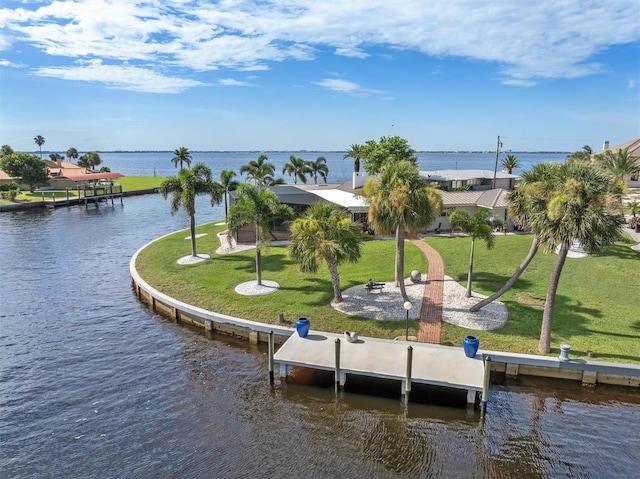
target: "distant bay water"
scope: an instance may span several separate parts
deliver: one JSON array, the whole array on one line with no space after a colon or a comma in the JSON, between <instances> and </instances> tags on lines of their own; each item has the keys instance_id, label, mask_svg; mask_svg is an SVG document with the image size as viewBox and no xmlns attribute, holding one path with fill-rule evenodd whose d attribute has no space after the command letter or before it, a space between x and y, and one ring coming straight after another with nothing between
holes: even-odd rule
<instances>
[{"instance_id":1,"label":"distant bay water","mask_svg":"<svg viewBox=\"0 0 640 479\"><path fill-rule=\"evenodd\" d=\"M328 182L335 183L350 181L353 170L353 159L343 159L344 152L326 151L298 151L258 152L246 151L244 152L192 152L192 164L203 162L212 169L214 177L218 178L222 169L230 169L239 172L240 167L262 154L266 155L276 168L276 174L285 178L286 182L291 182L293 178L281 174L283 165L288 162L291 154L311 162L321 156L326 159L329 170ZM173 151L159 151L157 152L100 152L102 165L128 176L171 176L176 174L176 169L172 163ZM471 152L467 153L451 152L417 152L420 170L467 169L476 169L495 170L496 153ZM530 169L532 165L543 162L562 162L566 157L568 152L537 153L523 152L525 153L501 152L498 161L498 170L500 170L500 161L508 154L517 155L521 167L513 171L517 174Z\"/></svg>"}]
</instances>

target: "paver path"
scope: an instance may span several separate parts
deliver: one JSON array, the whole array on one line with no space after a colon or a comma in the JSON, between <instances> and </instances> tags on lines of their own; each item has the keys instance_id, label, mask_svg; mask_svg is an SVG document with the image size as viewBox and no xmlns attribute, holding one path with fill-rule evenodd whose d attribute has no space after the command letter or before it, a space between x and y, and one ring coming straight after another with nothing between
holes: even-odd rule
<instances>
[{"instance_id":1,"label":"paver path","mask_svg":"<svg viewBox=\"0 0 640 479\"><path fill-rule=\"evenodd\" d=\"M444 268L443 262L441 257L437 251L423 240L416 239L411 241L422 250L427 258L428 263L426 283L423 295L422 307L420 313L420 317L418 335L418 341L439 344L441 336L441 327L443 312Z\"/></svg>"}]
</instances>

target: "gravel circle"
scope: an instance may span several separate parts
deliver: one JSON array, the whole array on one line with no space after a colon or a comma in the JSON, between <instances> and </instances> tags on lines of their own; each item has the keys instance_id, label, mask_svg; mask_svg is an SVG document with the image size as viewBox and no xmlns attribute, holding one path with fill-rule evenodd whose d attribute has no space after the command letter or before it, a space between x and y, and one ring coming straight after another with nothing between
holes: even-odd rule
<instances>
[{"instance_id":1,"label":"gravel circle","mask_svg":"<svg viewBox=\"0 0 640 479\"><path fill-rule=\"evenodd\" d=\"M204 254L197 254L197 256L193 256L191 255L185 256L177 260L177 263L181 265L190 265L199 263L208 260L210 257L210 255Z\"/></svg>"},{"instance_id":2,"label":"gravel circle","mask_svg":"<svg viewBox=\"0 0 640 479\"><path fill-rule=\"evenodd\" d=\"M259 295L263 295L273 293L279 289L279 285L276 281L262 280L262 285L258 285L257 279L239 284L235 288L236 293L247 296Z\"/></svg>"}]
</instances>

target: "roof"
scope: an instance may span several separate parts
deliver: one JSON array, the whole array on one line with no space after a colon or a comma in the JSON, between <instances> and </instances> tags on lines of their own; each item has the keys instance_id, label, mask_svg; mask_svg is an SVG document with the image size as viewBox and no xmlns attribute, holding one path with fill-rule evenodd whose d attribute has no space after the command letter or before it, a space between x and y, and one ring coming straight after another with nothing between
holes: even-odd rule
<instances>
[{"instance_id":1,"label":"roof","mask_svg":"<svg viewBox=\"0 0 640 479\"><path fill-rule=\"evenodd\" d=\"M467 170L450 170L442 170L420 171L420 175L425 178L435 181L461 181L480 178L493 180L494 176L494 170L471 169ZM497 179L515 179L520 176L499 171L495 173Z\"/></svg>"},{"instance_id":2,"label":"roof","mask_svg":"<svg viewBox=\"0 0 640 479\"><path fill-rule=\"evenodd\" d=\"M0 169L0 180L9 180L20 179L18 178L9 176L4 170Z\"/></svg>"},{"instance_id":3,"label":"roof","mask_svg":"<svg viewBox=\"0 0 640 479\"><path fill-rule=\"evenodd\" d=\"M319 198L343 207L353 212L364 212L368 210L368 204L363 197L353 192L342 190L343 184L296 184L278 185L270 187L283 203L294 204L310 204Z\"/></svg>"},{"instance_id":4,"label":"roof","mask_svg":"<svg viewBox=\"0 0 640 479\"><path fill-rule=\"evenodd\" d=\"M612 153L616 153L620 150L628 149L630 155L636 157L640 157L640 138L636 138L638 139L631 140L625 143L619 145L613 146L605 150L598 152L598 154L602 154L606 151L611 151Z\"/></svg>"},{"instance_id":5,"label":"roof","mask_svg":"<svg viewBox=\"0 0 640 479\"><path fill-rule=\"evenodd\" d=\"M444 207L475 206L485 207L490 209L507 207L509 203L506 198L507 190L501 189L491 189L493 190L454 192L437 190L441 194Z\"/></svg>"}]
</instances>

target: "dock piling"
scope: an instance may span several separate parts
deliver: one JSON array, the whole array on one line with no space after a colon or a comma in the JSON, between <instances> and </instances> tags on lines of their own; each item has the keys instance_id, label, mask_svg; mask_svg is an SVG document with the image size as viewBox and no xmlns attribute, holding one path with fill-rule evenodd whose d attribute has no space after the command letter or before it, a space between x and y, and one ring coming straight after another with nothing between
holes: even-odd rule
<instances>
[{"instance_id":1,"label":"dock piling","mask_svg":"<svg viewBox=\"0 0 640 479\"><path fill-rule=\"evenodd\" d=\"M269 375L270 383L273 384L274 382L274 333L272 329L269 332L268 344L269 364Z\"/></svg>"},{"instance_id":2,"label":"dock piling","mask_svg":"<svg viewBox=\"0 0 640 479\"><path fill-rule=\"evenodd\" d=\"M411 389L412 371L413 352L413 348L410 344L407 349L407 358L406 373L404 393L405 397L405 402L408 403L410 398Z\"/></svg>"},{"instance_id":3,"label":"dock piling","mask_svg":"<svg viewBox=\"0 0 640 479\"><path fill-rule=\"evenodd\" d=\"M340 351L341 343L340 338L336 338L335 341L335 388L336 392L340 392L340 380L341 376L340 367Z\"/></svg>"},{"instance_id":4,"label":"dock piling","mask_svg":"<svg viewBox=\"0 0 640 479\"><path fill-rule=\"evenodd\" d=\"M484 356L484 376L482 393L481 404L481 413L484 415L487 405L489 388L489 384L491 365L491 356Z\"/></svg>"}]
</instances>

